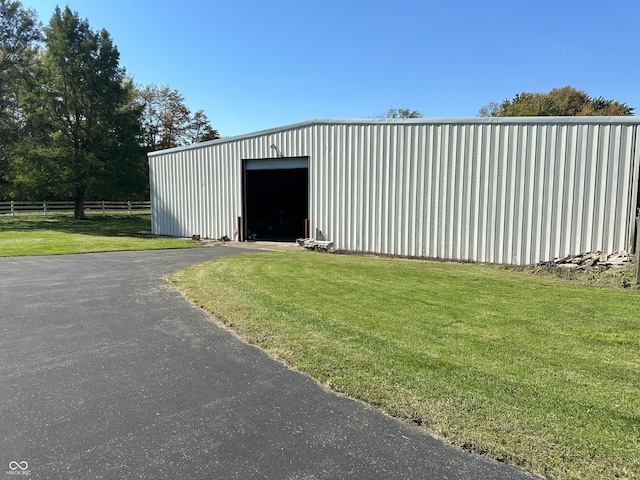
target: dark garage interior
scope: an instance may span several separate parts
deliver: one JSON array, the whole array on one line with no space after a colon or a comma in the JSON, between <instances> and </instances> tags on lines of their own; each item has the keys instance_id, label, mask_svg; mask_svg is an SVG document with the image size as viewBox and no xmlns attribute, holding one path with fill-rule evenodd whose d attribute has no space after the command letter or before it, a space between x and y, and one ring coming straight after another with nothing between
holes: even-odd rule
<instances>
[{"instance_id":1,"label":"dark garage interior","mask_svg":"<svg viewBox=\"0 0 640 480\"><path fill-rule=\"evenodd\" d=\"M245 209L244 238L248 239L276 241L293 241L297 238L303 237L305 233L305 220L308 216L308 168L246 170L245 183Z\"/></svg>"}]
</instances>

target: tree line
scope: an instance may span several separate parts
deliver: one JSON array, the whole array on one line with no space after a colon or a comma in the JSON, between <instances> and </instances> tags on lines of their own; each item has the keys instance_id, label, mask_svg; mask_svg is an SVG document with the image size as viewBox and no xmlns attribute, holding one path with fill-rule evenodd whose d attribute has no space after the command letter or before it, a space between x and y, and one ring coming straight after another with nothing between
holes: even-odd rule
<instances>
[{"instance_id":1,"label":"tree line","mask_svg":"<svg viewBox=\"0 0 640 480\"><path fill-rule=\"evenodd\" d=\"M632 116L634 108L615 100L589 96L586 92L570 86L560 88L554 88L547 93L525 92L518 94L511 100L505 99L501 103L495 102L490 103L479 110L478 117L509 117L532 116Z\"/></svg>"},{"instance_id":2,"label":"tree line","mask_svg":"<svg viewBox=\"0 0 640 480\"><path fill-rule=\"evenodd\" d=\"M25 199L74 200L74 217L84 218L84 201L89 198L142 199L148 196L148 167L146 154L151 151L220 138L202 110L192 113L179 92L166 86L136 85L120 64L119 53L107 30L93 31L88 21L69 9L56 8L47 26L38 23L36 12L25 8L18 0L0 0L0 199Z\"/></svg>"}]
</instances>

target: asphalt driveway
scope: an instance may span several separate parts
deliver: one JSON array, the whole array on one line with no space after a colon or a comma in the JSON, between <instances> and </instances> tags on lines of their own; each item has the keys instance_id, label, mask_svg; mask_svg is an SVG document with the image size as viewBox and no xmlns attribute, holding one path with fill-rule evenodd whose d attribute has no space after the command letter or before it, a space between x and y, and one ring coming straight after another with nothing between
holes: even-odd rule
<instances>
[{"instance_id":1,"label":"asphalt driveway","mask_svg":"<svg viewBox=\"0 0 640 480\"><path fill-rule=\"evenodd\" d=\"M192 479L529 479L535 477L518 469L454 449L412 427L389 418L360 403L329 393L309 378L292 371L251 346L246 345L187 302L163 280L167 274L192 263L243 252L228 246L203 249L36 257L0 258L0 478L69 479L105 478Z\"/></svg>"}]
</instances>

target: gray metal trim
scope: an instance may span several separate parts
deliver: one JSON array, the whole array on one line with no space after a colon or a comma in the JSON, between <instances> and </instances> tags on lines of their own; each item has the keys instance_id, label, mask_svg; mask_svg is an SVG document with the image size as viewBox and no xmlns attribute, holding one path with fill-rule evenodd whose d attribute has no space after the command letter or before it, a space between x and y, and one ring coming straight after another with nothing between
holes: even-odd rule
<instances>
[{"instance_id":1,"label":"gray metal trim","mask_svg":"<svg viewBox=\"0 0 640 480\"><path fill-rule=\"evenodd\" d=\"M288 169L293 169L308 168L309 164L309 157L285 157L275 159L271 158L263 159L245 159L245 170L265 170Z\"/></svg>"}]
</instances>

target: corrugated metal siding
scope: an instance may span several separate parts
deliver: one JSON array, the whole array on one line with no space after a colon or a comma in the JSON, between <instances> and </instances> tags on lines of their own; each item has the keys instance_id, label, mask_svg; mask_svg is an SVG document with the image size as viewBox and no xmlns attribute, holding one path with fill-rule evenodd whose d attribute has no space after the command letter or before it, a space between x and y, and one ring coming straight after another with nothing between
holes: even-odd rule
<instances>
[{"instance_id":1,"label":"corrugated metal siding","mask_svg":"<svg viewBox=\"0 0 640 480\"><path fill-rule=\"evenodd\" d=\"M219 238L226 235L231 237L235 235L237 215L241 205L240 193L241 189L241 165L229 160L227 148L218 149L202 148L201 149L185 150L151 158L150 171L152 218L152 230L156 234L184 237L199 234L206 238Z\"/></svg>"},{"instance_id":2,"label":"corrugated metal siding","mask_svg":"<svg viewBox=\"0 0 640 480\"><path fill-rule=\"evenodd\" d=\"M529 264L590 250L612 251L629 247L632 238L638 177L637 123L607 119L578 121L561 119L412 121L315 121L196 147L162 152L150 155L154 233L188 237L194 233L215 238L236 235L236 217L242 214L242 160L275 157L269 146L274 143L287 156L309 156L309 203L312 231L320 231L340 249L388 254L500 263Z\"/></svg>"}]
</instances>

